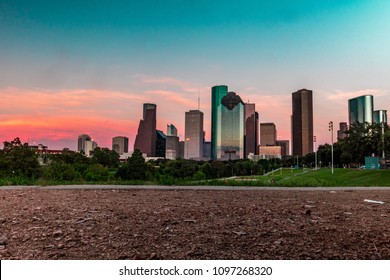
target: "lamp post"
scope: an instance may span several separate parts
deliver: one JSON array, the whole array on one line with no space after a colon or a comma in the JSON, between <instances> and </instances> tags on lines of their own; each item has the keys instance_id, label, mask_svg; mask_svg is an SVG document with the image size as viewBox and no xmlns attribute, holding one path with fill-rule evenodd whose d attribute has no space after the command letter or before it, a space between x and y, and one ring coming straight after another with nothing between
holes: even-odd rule
<instances>
[{"instance_id":1,"label":"lamp post","mask_svg":"<svg viewBox=\"0 0 390 280\"><path fill-rule=\"evenodd\" d=\"M332 174L334 174L333 159L333 123L331 120L329 123L329 131L331 131L331 162Z\"/></svg>"},{"instance_id":2,"label":"lamp post","mask_svg":"<svg viewBox=\"0 0 390 280\"><path fill-rule=\"evenodd\" d=\"M315 170L317 170L317 153L316 140L316 136L314 136L313 141L314 141L315 151Z\"/></svg>"},{"instance_id":3,"label":"lamp post","mask_svg":"<svg viewBox=\"0 0 390 280\"><path fill-rule=\"evenodd\" d=\"M382 121L382 133L383 147L382 154L382 158L385 159L385 133L384 131L385 127L385 123L386 122Z\"/></svg>"}]
</instances>

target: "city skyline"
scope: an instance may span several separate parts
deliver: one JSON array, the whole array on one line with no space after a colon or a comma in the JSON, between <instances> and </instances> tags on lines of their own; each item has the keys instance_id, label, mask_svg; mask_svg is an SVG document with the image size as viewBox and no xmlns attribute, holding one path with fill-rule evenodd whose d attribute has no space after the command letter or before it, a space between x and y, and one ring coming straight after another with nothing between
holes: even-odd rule
<instances>
[{"instance_id":1,"label":"city skyline","mask_svg":"<svg viewBox=\"0 0 390 280\"><path fill-rule=\"evenodd\" d=\"M129 146L133 147L143 103L154 103L158 106L157 129L164 130L167 124L172 123L178 128L180 139L184 138L184 112L198 108L198 92L200 97L200 109L204 114L204 127L207 141L211 138L211 115L210 88L217 84L227 84L247 102L254 103L261 123L274 122L278 130L278 139L290 139L291 92L304 88L313 90L314 131L318 145L331 142L327 124L331 119L335 124L348 121L348 99L368 94L374 96L376 109L390 110L389 54L390 41L387 35L390 3L383 1L345 1L342 5L336 1L290 1L276 4L263 1L229 2L213 1L209 3L181 3L177 1L160 1L124 4L118 1L77 4L73 1L54 5L46 1L35 3L19 1L3 1L0 5L0 32L3 38L0 43L0 144L19 136L23 142L41 143L53 149L67 147L76 151L78 135L89 134L101 147L111 147L112 138L121 134L129 138Z\"/></svg>"}]
</instances>

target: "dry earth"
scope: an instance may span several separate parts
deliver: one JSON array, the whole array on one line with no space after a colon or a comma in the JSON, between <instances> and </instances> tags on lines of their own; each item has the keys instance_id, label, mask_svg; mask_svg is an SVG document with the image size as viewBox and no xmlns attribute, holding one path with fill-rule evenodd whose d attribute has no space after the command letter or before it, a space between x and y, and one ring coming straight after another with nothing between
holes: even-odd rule
<instances>
[{"instance_id":1,"label":"dry earth","mask_svg":"<svg viewBox=\"0 0 390 280\"><path fill-rule=\"evenodd\" d=\"M390 259L390 191L383 190L375 191L350 190L324 191L272 190L248 191L162 190L64 190L24 189L24 190L0 190L0 259L7 259ZM385 201L384 205L367 202L364 199Z\"/></svg>"}]
</instances>

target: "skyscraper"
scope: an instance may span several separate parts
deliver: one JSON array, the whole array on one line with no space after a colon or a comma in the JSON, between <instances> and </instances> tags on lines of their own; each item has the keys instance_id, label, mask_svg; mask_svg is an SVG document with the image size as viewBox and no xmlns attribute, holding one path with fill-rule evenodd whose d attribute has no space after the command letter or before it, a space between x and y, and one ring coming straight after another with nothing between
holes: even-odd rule
<instances>
[{"instance_id":1,"label":"skyscraper","mask_svg":"<svg viewBox=\"0 0 390 280\"><path fill-rule=\"evenodd\" d=\"M156 130L156 151L155 156L158 157L165 158L166 154L166 135L160 130Z\"/></svg>"},{"instance_id":2,"label":"skyscraper","mask_svg":"<svg viewBox=\"0 0 390 280\"><path fill-rule=\"evenodd\" d=\"M112 150L116 151L119 155L121 155L125 153L128 153L128 144L129 140L127 137L121 136L116 136L118 137L113 137L112 142Z\"/></svg>"},{"instance_id":3,"label":"skyscraper","mask_svg":"<svg viewBox=\"0 0 390 280\"><path fill-rule=\"evenodd\" d=\"M263 146L275 146L276 144L277 136L276 125L273 123L260 123L260 145Z\"/></svg>"},{"instance_id":4,"label":"skyscraper","mask_svg":"<svg viewBox=\"0 0 390 280\"><path fill-rule=\"evenodd\" d=\"M256 113L255 110L255 104L251 103L245 103L245 136L245 142L244 153L245 157L247 157L249 153L256 154L258 143L258 121L259 123L257 111Z\"/></svg>"},{"instance_id":5,"label":"skyscraper","mask_svg":"<svg viewBox=\"0 0 390 280\"><path fill-rule=\"evenodd\" d=\"M373 110L374 106L373 101L373 96L371 95L365 95L354 98L348 100L349 125L359 122L359 123L363 123L367 122L371 124L373 121Z\"/></svg>"},{"instance_id":6,"label":"skyscraper","mask_svg":"<svg viewBox=\"0 0 390 280\"><path fill-rule=\"evenodd\" d=\"M221 86L216 86L212 87L212 106L211 110L212 118L212 122L211 137L212 141L211 148L211 159L220 159L224 160L233 159L244 158L244 125L245 127L244 118L245 117L244 110L244 104L240 97L234 92L227 92L227 88L226 84Z\"/></svg>"},{"instance_id":7,"label":"skyscraper","mask_svg":"<svg viewBox=\"0 0 390 280\"><path fill-rule=\"evenodd\" d=\"M191 110L185 113L185 146L184 157L187 159L199 159L199 160L203 158L203 137L204 133L203 128L203 121L204 117L202 112L198 110Z\"/></svg>"},{"instance_id":8,"label":"skyscraper","mask_svg":"<svg viewBox=\"0 0 390 280\"><path fill-rule=\"evenodd\" d=\"M137 136L136 135L134 146L134 150L139 149L143 153L147 154L147 156L152 157L156 156L156 136L157 138L156 129L156 104L145 103L143 106L143 119L141 119L139 124Z\"/></svg>"},{"instance_id":9,"label":"skyscraper","mask_svg":"<svg viewBox=\"0 0 390 280\"><path fill-rule=\"evenodd\" d=\"M177 131L176 127L172 124L168 125L167 124L166 144L166 149L165 158L168 159L174 160L180 157L179 150L179 138L177 135Z\"/></svg>"},{"instance_id":10,"label":"skyscraper","mask_svg":"<svg viewBox=\"0 0 390 280\"><path fill-rule=\"evenodd\" d=\"M347 136L345 132L347 131L348 127L347 123L345 122L340 122L339 125L339 130L337 132L337 139L339 140L343 139Z\"/></svg>"},{"instance_id":11,"label":"skyscraper","mask_svg":"<svg viewBox=\"0 0 390 280\"><path fill-rule=\"evenodd\" d=\"M168 126L167 124L167 136L177 136L177 129L173 124L169 124Z\"/></svg>"},{"instance_id":12,"label":"skyscraper","mask_svg":"<svg viewBox=\"0 0 390 280\"><path fill-rule=\"evenodd\" d=\"M85 147L84 154L88 157L92 156L92 151L99 146L97 144L95 141L91 140L87 140L86 142L85 140Z\"/></svg>"},{"instance_id":13,"label":"skyscraper","mask_svg":"<svg viewBox=\"0 0 390 280\"><path fill-rule=\"evenodd\" d=\"M387 124L387 110L375 110L373 113L373 121L376 123L383 123Z\"/></svg>"},{"instance_id":14,"label":"skyscraper","mask_svg":"<svg viewBox=\"0 0 390 280\"><path fill-rule=\"evenodd\" d=\"M291 119L292 125L292 156L304 156L309 153L313 152L313 105L312 90L302 89L296 92L292 93L292 115Z\"/></svg>"},{"instance_id":15,"label":"skyscraper","mask_svg":"<svg viewBox=\"0 0 390 280\"><path fill-rule=\"evenodd\" d=\"M85 134L82 134L78 136L78 146L77 151L80 152L84 153L84 155L86 151L85 142L87 141L91 141L91 137L89 135Z\"/></svg>"}]
</instances>

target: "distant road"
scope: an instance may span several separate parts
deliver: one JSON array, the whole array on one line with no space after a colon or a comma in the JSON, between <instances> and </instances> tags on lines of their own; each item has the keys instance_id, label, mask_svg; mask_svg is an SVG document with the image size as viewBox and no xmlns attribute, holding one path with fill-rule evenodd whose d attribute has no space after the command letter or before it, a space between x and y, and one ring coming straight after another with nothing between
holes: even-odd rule
<instances>
[{"instance_id":1,"label":"distant road","mask_svg":"<svg viewBox=\"0 0 390 280\"><path fill-rule=\"evenodd\" d=\"M54 190L113 190L111 189L120 190L215 190L246 190L252 191L254 190L258 191L271 190L283 190L318 191L337 191L344 190L348 191L353 190L390 190L390 187L321 187L259 187L247 186L249 187L241 186L171 186L149 185L58 185L54 186L0 186L0 190L8 190L31 189Z\"/></svg>"}]
</instances>

